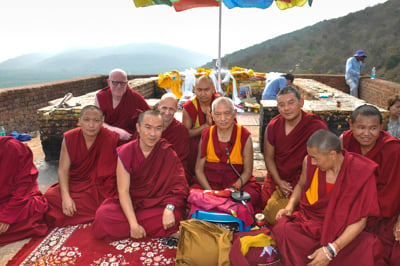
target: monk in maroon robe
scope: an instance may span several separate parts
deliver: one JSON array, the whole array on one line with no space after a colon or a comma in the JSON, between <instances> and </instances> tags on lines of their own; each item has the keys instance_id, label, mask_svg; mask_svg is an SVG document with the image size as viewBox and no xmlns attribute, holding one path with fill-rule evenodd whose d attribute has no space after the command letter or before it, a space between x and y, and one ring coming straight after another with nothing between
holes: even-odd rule
<instances>
[{"instance_id":1,"label":"monk in maroon robe","mask_svg":"<svg viewBox=\"0 0 400 266\"><path fill-rule=\"evenodd\" d=\"M186 128L188 129L190 138L190 151L188 159L188 170L193 177L195 174L195 166L197 158L198 151L198 147L202 132L205 129L212 125L213 123L211 116L211 105L215 98L217 97L212 80L209 76L202 76L196 80L194 91L195 97L188 101L183 105L182 117L182 121Z\"/></svg>"},{"instance_id":2,"label":"monk in maroon robe","mask_svg":"<svg viewBox=\"0 0 400 266\"><path fill-rule=\"evenodd\" d=\"M163 131L161 137L167 140L172 146L181 161L184 168L187 181L189 185L194 182L194 178L188 170L188 158L189 154L190 140L188 130L183 124L174 118L174 116L178 109L178 101L175 95L171 93L167 93L162 96L160 101L158 104L158 110L160 111L163 121Z\"/></svg>"},{"instance_id":3,"label":"monk in maroon robe","mask_svg":"<svg viewBox=\"0 0 400 266\"><path fill-rule=\"evenodd\" d=\"M37 179L38 177L38 171L33 162L33 155L29 147L12 137L4 137L0 136L0 246L22 239L33 236L41 236L46 234L48 228L43 219L43 214L47 211L48 205L46 200L42 195L38 187Z\"/></svg>"},{"instance_id":4,"label":"monk in maroon robe","mask_svg":"<svg viewBox=\"0 0 400 266\"><path fill-rule=\"evenodd\" d=\"M235 123L236 113L233 102L228 98L224 97L220 97L212 103L212 113L215 125L208 128L203 131L196 166L196 184L191 187L196 188L201 188L207 190L223 190L228 189L239 190L242 185L241 181L238 176L229 164L229 160L241 176L244 190L250 194L251 198L251 203L255 212L260 212L262 208L260 200L260 194L261 186L252 175L253 167L253 146L250 132L245 128ZM227 150L230 154L228 159Z\"/></svg>"},{"instance_id":5,"label":"monk in maroon robe","mask_svg":"<svg viewBox=\"0 0 400 266\"><path fill-rule=\"evenodd\" d=\"M278 186L285 196L288 197L297 183L300 176L302 163L303 159L306 154L306 143L309 137L316 131L320 129L327 129L326 123L317 115L311 113L307 113L301 110L304 102L297 90L291 87L286 87L278 92L277 101L277 107L280 114L273 118L269 123L265 131L264 142L264 159L268 172L265 179L261 195L264 206L272 194Z\"/></svg>"},{"instance_id":6,"label":"monk in maroon robe","mask_svg":"<svg viewBox=\"0 0 400 266\"><path fill-rule=\"evenodd\" d=\"M362 232L367 222L367 216L373 216L379 214L379 209L375 181L375 174L377 166L374 162L358 154L342 151L340 142L337 136L327 130L319 130L312 135L307 143L308 156L304 159L302 174L290 198L288 205L277 213L277 222L273 229L273 233L284 265L372 265L383 265L382 251L383 247L379 240L372 233ZM299 211L293 214L295 207L300 202Z\"/></svg>"},{"instance_id":7,"label":"monk in maroon robe","mask_svg":"<svg viewBox=\"0 0 400 266\"><path fill-rule=\"evenodd\" d=\"M182 219L186 208L186 200L188 193L188 187L182 164L172 147L165 139L161 139L163 124L159 111L149 110L142 113L139 117L137 128L139 134L139 138L118 148L117 182L119 198L111 198L105 201L98 210L92 227L94 236L100 239L120 239L130 237L135 238L176 236L179 228L179 223Z\"/></svg>"},{"instance_id":8,"label":"monk in maroon robe","mask_svg":"<svg viewBox=\"0 0 400 266\"><path fill-rule=\"evenodd\" d=\"M85 106L81 111L81 115L79 121L80 127L65 132L60 155L58 175L59 182L51 186L47 191L45 195L49 203L49 209L46 215L46 220L50 226L63 226L91 222L94 218L97 209L104 200L106 198L116 195L116 176L115 172L117 159L116 150L118 139L118 135L103 127L103 116L100 109L93 105Z\"/></svg>"},{"instance_id":9,"label":"monk in maroon robe","mask_svg":"<svg viewBox=\"0 0 400 266\"><path fill-rule=\"evenodd\" d=\"M119 134L120 141L119 141L118 145L123 144L135 138L136 136L136 124L139 114L144 111L150 109L144 98L140 94L133 90L128 85L127 75L122 69L115 69L110 72L108 82L109 86L103 89L96 94L96 98L95 105L101 109L105 117L104 126L108 129Z\"/></svg>"},{"instance_id":10,"label":"monk in maroon robe","mask_svg":"<svg viewBox=\"0 0 400 266\"><path fill-rule=\"evenodd\" d=\"M353 112L350 122L350 130L344 132L341 138L343 147L346 150L360 154L370 159L378 164L378 173L376 179L379 207L380 205L380 215L368 218L368 222L366 227L366 231L373 233L381 240L384 246L385 261L389 264L391 251L395 241L393 234L393 228L400 210L400 140L383 131L383 120L380 112L376 107L369 105L362 105ZM397 264L400 265L400 260Z\"/></svg>"}]
</instances>

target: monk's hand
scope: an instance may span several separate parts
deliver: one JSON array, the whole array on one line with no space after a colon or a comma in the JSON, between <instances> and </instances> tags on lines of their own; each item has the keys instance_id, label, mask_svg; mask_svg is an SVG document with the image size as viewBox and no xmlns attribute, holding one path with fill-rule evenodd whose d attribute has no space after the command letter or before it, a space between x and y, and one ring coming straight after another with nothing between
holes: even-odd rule
<instances>
[{"instance_id":1,"label":"monk's hand","mask_svg":"<svg viewBox=\"0 0 400 266\"><path fill-rule=\"evenodd\" d=\"M292 215L293 211L288 209L281 209L277 212L276 216L276 220L280 219L281 217L285 215L288 216Z\"/></svg>"},{"instance_id":2,"label":"monk's hand","mask_svg":"<svg viewBox=\"0 0 400 266\"><path fill-rule=\"evenodd\" d=\"M322 247L316 250L310 255L308 257L311 261L306 265L308 266L324 266L328 265L330 261L324 252ZM327 252L329 252L328 250Z\"/></svg>"},{"instance_id":3,"label":"monk's hand","mask_svg":"<svg viewBox=\"0 0 400 266\"><path fill-rule=\"evenodd\" d=\"M3 234L4 233L9 229L10 225L10 224L0 222L0 234Z\"/></svg>"},{"instance_id":4,"label":"monk's hand","mask_svg":"<svg viewBox=\"0 0 400 266\"><path fill-rule=\"evenodd\" d=\"M210 126L214 123L213 122L212 116L210 111L209 110L206 114L206 124Z\"/></svg>"},{"instance_id":5,"label":"monk's hand","mask_svg":"<svg viewBox=\"0 0 400 266\"><path fill-rule=\"evenodd\" d=\"M163 226L164 230L168 230L168 229L173 227L175 224L175 217L173 211L166 208L165 207L162 218Z\"/></svg>"},{"instance_id":6,"label":"monk's hand","mask_svg":"<svg viewBox=\"0 0 400 266\"><path fill-rule=\"evenodd\" d=\"M395 239L395 240L400 242L400 214L399 216L393 230L394 235Z\"/></svg>"},{"instance_id":7,"label":"monk's hand","mask_svg":"<svg viewBox=\"0 0 400 266\"><path fill-rule=\"evenodd\" d=\"M119 135L119 138L122 140L130 140L132 136L132 134L131 134L127 131L123 129L119 128L116 128L116 133L120 134Z\"/></svg>"},{"instance_id":8,"label":"monk's hand","mask_svg":"<svg viewBox=\"0 0 400 266\"><path fill-rule=\"evenodd\" d=\"M285 196L287 199L293 191L293 188L290 183L289 183L285 181L281 180L278 185L279 185L279 187Z\"/></svg>"},{"instance_id":9,"label":"monk's hand","mask_svg":"<svg viewBox=\"0 0 400 266\"><path fill-rule=\"evenodd\" d=\"M63 214L67 216L71 217L75 214L76 210L76 206L74 201L70 196L66 196L62 198L62 206Z\"/></svg>"},{"instance_id":10,"label":"monk's hand","mask_svg":"<svg viewBox=\"0 0 400 266\"><path fill-rule=\"evenodd\" d=\"M141 225L137 224L135 225L133 225L130 229L130 236L133 238L138 239L145 238L146 236L146 232L145 230Z\"/></svg>"}]
</instances>

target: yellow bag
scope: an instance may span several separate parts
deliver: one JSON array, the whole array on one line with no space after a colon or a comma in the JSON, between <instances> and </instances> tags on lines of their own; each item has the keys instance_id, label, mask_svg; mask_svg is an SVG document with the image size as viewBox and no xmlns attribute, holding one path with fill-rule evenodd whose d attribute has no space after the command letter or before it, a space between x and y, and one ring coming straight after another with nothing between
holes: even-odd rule
<instances>
[{"instance_id":1,"label":"yellow bag","mask_svg":"<svg viewBox=\"0 0 400 266\"><path fill-rule=\"evenodd\" d=\"M186 265L195 266L213 265L224 266L230 266L229 255L232 244L233 233L230 231L210 222L194 219L180 221L180 237L177 248L176 259L176 266L188 266Z\"/></svg>"},{"instance_id":2,"label":"yellow bag","mask_svg":"<svg viewBox=\"0 0 400 266\"><path fill-rule=\"evenodd\" d=\"M279 210L285 208L289 202L289 198L286 198L283 194L283 193L277 185L275 192L274 190L274 192L271 196L266 205L263 212L265 217L265 219L269 224L274 225L275 225L276 221L276 215Z\"/></svg>"}]
</instances>

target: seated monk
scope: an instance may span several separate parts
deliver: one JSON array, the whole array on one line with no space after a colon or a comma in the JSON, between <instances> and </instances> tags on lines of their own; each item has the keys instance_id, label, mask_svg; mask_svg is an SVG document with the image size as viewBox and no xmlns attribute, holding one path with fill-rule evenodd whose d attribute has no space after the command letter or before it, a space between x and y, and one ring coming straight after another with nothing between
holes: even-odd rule
<instances>
[{"instance_id":1,"label":"seated monk","mask_svg":"<svg viewBox=\"0 0 400 266\"><path fill-rule=\"evenodd\" d=\"M180 159L185 170L185 174L189 185L193 183L193 176L189 173L187 165L188 164L187 159L188 161L190 143L189 134L187 129L182 123L177 120L174 116L178 109L178 101L176 97L173 93L167 93L162 96L160 101L158 104L158 110L159 110L163 120L163 131L161 137L165 139L170 143Z\"/></svg>"},{"instance_id":2,"label":"seated monk","mask_svg":"<svg viewBox=\"0 0 400 266\"><path fill-rule=\"evenodd\" d=\"M120 139L118 145L120 145L128 142L136 137L136 124L139 114L144 111L150 109L144 98L138 93L130 88L128 84L127 75L122 69L115 69L110 72L108 82L108 86L104 88L96 94L95 103L102 111L104 115L104 127L114 132L118 133Z\"/></svg>"},{"instance_id":3,"label":"seated monk","mask_svg":"<svg viewBox=\"0 0 400 266\"><path fill-rule=\"evenodd\" d=\"M103 115L100 109L93 105L87 105L81 111L79 121L80 127L71 130L64 133L64 138L62 143L59 162L58 177L59 182L49 187L45 194L49 204L49 209L45 217L49 225L61 227L63 226L91 222L94 218L97 209L103 201L103 200L116 194L116 179L115 172L117 159L116 150L119 135L103 127Z\"/></svg>"},{"instance_id":4,"label":"seated monk","mask_svg":"<svg viewBox=\"0 0 400 266\"><path fill-rule=\"evenodd\" d=\"M45 235L48 229L43 219L43 214L47 211L48 205L46 200L42 195L38 187L37 179L38 177L38 171L33 162L33 154L29 147L12 137L6 137L0 136L0 246L32 236L41 236Z\"/></svg>"},{"instance_id":5,"label":"seated monk","mask_svg":"<svg viewBox=\"0 0 400 266\"><path fill-rule=\"evenodd\" d=\"M190 141L190 147L188 161L188 169L190 174L194 177L195 173L195 166L197 158L198 150L198 146L200 139L203 130L207 128L213 124L211 114L211 105L214 100L217 96L215 93L215 91L212 79L208 76L201 76L196 80L194 89L195 97L188 101L183 104L182 118L182 122L189 131Z\"/></svg>"},{"instance_id":6,"label":"seated monk","mask_svg":"<svg viewBox=\"0 0 400 266\"><path fill-rule=\"evenodd\" d=\"M238 190L241 186L241 181L230 166L226 150L229 151L231 162L237 171L242 176L245 191L249 193L251 197L251 203L255 212L260 212L262 207L260 203L260 196L261 186L252 175L253 167L253 146L250 132L242 126L235 123L236 113L232 100L225 97L219 97L212 103L212 115L215 125L204 130L199 145L199 149L196 166L196 176L197 180L193 188L201 188L207 190L220 190L231 189Z\"/></svg>"},{"instance_id":7,"label":"seated monk","mask_svg":"<svg viewBox=\"0 0 400 266\"><path fill-rule=\"evenodd\" d=\"M348 151L360 154L370 159L378 164L378 170L376 182L380 212L378 216L368 218L368 222L365 230L374 234L381 240L384 247L384 256L385 262L389 264L391 251L395 241L392 231L397 218L397 215L400 211L400 201L398 200L400 196L400 140L383 131L383 120L380 111L374 106L365 104L356 108L351 117L350 124L350 130L344 132L341 138L343 148ZM400 261L396 264L400 266Z\"/></svg>"},{"instance_id":8,"label":"seated monk","mask_svg":"<svg viewBox=\"0 0 400 266\"><path fill-rule=\"evenodd\" d=\"M284 196L289 197L294 188L297 183L301 173L301 167L304 157L307 153L306 147L306 143L309 137L316 131L320 129L328 129L326 123L317 115L305 112L301 109L305 101L301 97L299 92L295 88L288 86L279 91L277 98L277 108L280 114L275 117L269 122L265 131L264 140L264 158L266 166L268 172L264 182L261 194L263 205L265 205L277 187L283 192Z\"/></svg>"},{"instance_id":9,"label":"seated monk","mask_svg":"<svg viewBox=\"0 0 400 266\"><path fill-rule=\"evenodd\" d=\"M163 121L158 111L154 110L149 110L140 114L137 127L139 138L118 148L117 181L119 199L115 197L106 200L99 208L92 226L95 237L101 239L121 239L131 237L137 239L147 237L160 237L175 236L179 229L179 224L185 213L187 196L189 191L182 164L172 147L165 139L161 139L163 128Z\"/></svg>"},{"instance_id":10,"label":"seated monk","mask_svg":"<svg viewBox=\"0 0 400 266\"><path fill-rule=\"evenodd\" d=\"M322 129L315 132L307 142L307 149L308 155L304 158L301 176L285 208L278 211L276 224L273 228L273 233L284 265L379 265L383 264L382 251L382 244L372 233L362 232L367 222L367 217L379 214L379 209L375 181L376 164L363 156L342 150L339 138L330 131ZM293 213L295 208L299 204L298 212Z\"/></svg>"}]
</instances>

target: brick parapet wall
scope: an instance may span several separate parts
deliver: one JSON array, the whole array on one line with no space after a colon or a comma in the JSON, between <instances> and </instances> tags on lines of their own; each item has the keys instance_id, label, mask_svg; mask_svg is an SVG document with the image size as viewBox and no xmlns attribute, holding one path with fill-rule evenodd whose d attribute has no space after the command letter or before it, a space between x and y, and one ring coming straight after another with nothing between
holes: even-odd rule
<instances>
[{"instance_id":1,"label":"brick parapet wall","mask_svg":"<svg viewBox=\"0 0 400 266\"><path fill-rule=\"evenodd\" d=\"M396 95L400 95L400 84L398 83L378 79L362 78L360 84L361 89L360 90L360 98L372 104L379 106L379 107L387 109L387 103L388 99L393 97Z\"/></svg>"},{"instance_id":2,"label":"brick parapet wall","mask_svg":"<svg viewBox=\"0 0 400 266\"><path fill-rule=\"evenodd\" d=\"M349 94L349 88L346 83L345 80L344 75L335 75L315 74L295 74L294 76L295 78L310 79L323 83L331 87Z\"/></svg>"},{"instance_id":3,"label":"brick parapet wall","mask_svg":"<svg viewBox=\"0 0 400 266\"><path fill-rule=\"evenodd\" d=\"M39 130L39 124L36 113L38 109L48 106L48 102L55 99L63 97L66 93L70 92L75 96L79 96L101 89L107 85L107 75L95 75L91 76L76 78L72 79L18 87L0 89L0 125L4 126L8 134L14 130L21 132L34 132ZM141 87L136 90L146 98L153 97L153 92L149 92L149 87ZM129 75L127 79L144 78L153 77L156 75Z\"/></svg>"}]
</instances>

